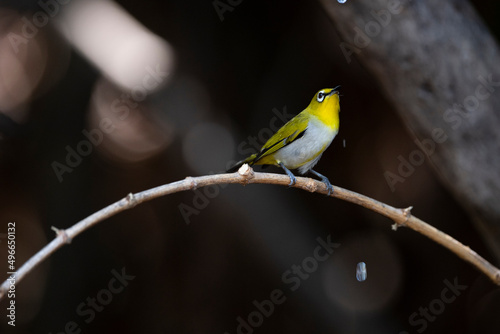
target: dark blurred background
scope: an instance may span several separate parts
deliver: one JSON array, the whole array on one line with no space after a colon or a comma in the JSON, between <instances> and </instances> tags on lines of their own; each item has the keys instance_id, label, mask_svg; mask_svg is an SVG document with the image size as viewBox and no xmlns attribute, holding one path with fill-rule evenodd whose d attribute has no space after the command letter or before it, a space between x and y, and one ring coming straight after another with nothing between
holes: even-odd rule
<instances>
[{"instance_id":1,"label":"dark blurred background","mask_svg":"<svg viewBox=\"0 0 500 334\"><path fill-rule=\"evenodd\" d=\"M340 132L315 169L339 186L361 193L396 207L413 206L413 214L464 243L487 259L493 259L464 210L441 184L427 162L422 164L392 190L383 173L397 173L401 158L408 160L417 145L368 72L354 59L348 64L338 45L341 41L319 2L259 1L77 1L24 1L3 2L0 6L0 234L0 268L7 279L7 223L16 221L16 263L18 267L55 237L51 227L65 228L131 193L185 178L225 171L229 163L257 150L274 129L305 108L318 89L342 85ZM267 185L228 185L180 193L157 199L115 216L86 231L28 275L16 288L16 327L9 326L5 315L8 299L1 301L0 332L33 333L222 333L499 333L500 291L482 274L447 250L410 229L391 230L391 221L359 206L294 189ZM499 36L498 3L475 1L474 6L494 35ZM319 239L339 244L327 260L314 259ZM365 282L356 281L356 263L366 262L368 276ZM282 291L281 303L268 306L274 290ZM309 274L291 273L295 266L309 266Z\"/></svg>"}]
</instances>

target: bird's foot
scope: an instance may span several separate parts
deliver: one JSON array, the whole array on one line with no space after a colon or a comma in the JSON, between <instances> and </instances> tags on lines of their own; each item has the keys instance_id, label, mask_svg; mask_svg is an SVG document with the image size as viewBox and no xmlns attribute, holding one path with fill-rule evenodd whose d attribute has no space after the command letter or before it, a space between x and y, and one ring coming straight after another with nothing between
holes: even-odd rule
<instances>
[{"instance_id":1,"label":"bird's foot","mask_svg":"<svg viewBox=\"0 0 500 334\"><path fill-rule=\"evenodd\" d=\"M333 186L331 184L328 178L321 174L311 169L310 172L314 174L321 179L321 181L325 184L328 191L327 196L329 196L333 194L334 192Z\"/></svg>"},{"instance_id":2,"label":"bird's foot","mask_svg":"<svg viewBox=\"0 0 500 334\"><path fill-rule=\"evenodd\" d=\"M285 167L283 163L279 162L279 166L284 170L289 177L290 178L290 182L288 186L290 187L296 184L296 179L294 175L289 169Z\"/></svg>"},{"instance_id":3,"label":"bird's foot","mask_svg":"<svg viewBox=\"0 0 500 334\"><path fill-rule=\"evenodd\" d=\"M328 190L327 196L328 196L332 195L334 191L333 187L328 179L329 178L324 177L324 179L322 179L322 182L325 183L326 186Z\"/></svg>"}]
</instances>

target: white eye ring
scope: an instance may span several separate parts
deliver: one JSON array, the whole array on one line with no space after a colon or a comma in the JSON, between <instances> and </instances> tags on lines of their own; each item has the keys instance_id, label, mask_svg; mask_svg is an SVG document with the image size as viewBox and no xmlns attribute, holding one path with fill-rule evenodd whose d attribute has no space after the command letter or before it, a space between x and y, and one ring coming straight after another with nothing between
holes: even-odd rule
<instances>
[{"instance_id":1,"label":"white eye ring","mask_svg":"<svg viewBox=\"0 0 500 334\"><path fill-rule=\"evenodd\" d=\"M319 103L323 102L324 99L326 95L324 92L325 91L320 91L317 96L317 100Z\"/></svg>"}]
</instances>

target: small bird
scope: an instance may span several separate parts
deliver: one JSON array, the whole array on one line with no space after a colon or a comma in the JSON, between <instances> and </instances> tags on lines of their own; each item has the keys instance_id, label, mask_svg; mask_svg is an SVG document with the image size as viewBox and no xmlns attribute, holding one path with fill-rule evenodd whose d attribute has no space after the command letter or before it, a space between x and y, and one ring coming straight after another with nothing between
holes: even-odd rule
<instances>
[{"instance_id":1,"label":"small bird","mask_svg":"<svg viewBox=\"0 0 500 334\"><path fill-rule=\"evenodd\" d=\"M234 172L246 163L250 165L271 165L280 166L290 178L290 187L296 183L296 178L290 170L297 169L301 175L310 172L319 177L328 189L328 196L333 192L333 188L328 178L312 169L320 159L322 154L331 143L339 131L339 114L340 110L339 99L339 86L332 88L322 89L315 94L308 107L289 121L274 134L263 146L260 151L237 163L226 172Z\"/></svg>"}]
</instances>

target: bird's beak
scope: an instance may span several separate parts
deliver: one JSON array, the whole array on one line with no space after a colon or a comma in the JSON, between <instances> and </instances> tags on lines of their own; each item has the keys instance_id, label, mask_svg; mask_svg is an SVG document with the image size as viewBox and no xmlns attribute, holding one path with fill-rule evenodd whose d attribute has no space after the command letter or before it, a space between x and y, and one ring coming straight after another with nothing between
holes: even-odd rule
<instances>
[{"instance_id":1,"label":"bird's beak","mask_svg":"<svg viewBox=\"0 0 500 334\"><path fill-rule=\"evenodd\" d=\"M339 85L337 86L330 91L330 93L328 93L328 96L332 95L340 93L339 92L339 90L338 90L341 86Z\"/></svg>"},{"instance_id":2,"label":"bird's beak","mask_svg":"<svg viewBox=\"0 0 500 334\"><path fill-rule=\"evenodd\" d=\"M331 96L332 95L337 94L339 93L338 89L340 88L340 85L336 87L331 89L330 93L327 94L327 96Z\"/></svg>"}]
</instances>

